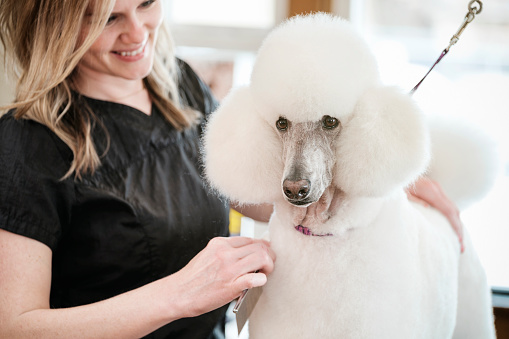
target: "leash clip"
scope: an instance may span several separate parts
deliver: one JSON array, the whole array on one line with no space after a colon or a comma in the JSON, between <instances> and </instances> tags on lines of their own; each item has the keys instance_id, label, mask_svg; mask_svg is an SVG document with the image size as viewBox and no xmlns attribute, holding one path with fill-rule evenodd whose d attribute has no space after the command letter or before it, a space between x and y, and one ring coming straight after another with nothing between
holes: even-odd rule
<instances>
[{"instance_id":1,"label":"leash clip","mask_svg":"<svg viewBox=\"0 0 509 339\"><path fill-rule=\"evenodd\" d=\"M462 24L458 30L452 37L450 40L449 46L446 49L447 52L453 45L457 43L461 35L469 23L470 23L475 19L475 15L481 13L482 9L482 2L479 0L471 0L469 3L468 7L468 11L466 15Z\"/></svg>"}]
</instances>

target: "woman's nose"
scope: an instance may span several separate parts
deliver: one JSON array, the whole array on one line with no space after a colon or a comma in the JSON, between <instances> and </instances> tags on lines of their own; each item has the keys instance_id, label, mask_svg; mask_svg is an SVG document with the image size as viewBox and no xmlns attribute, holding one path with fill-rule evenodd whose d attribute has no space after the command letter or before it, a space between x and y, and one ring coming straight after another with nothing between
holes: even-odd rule
<instances>
[{"instance_id":1,"label":"woman's nose","mask_svg":"<svg viewBox=\"0 0 509 339\"><path fill-rule=\"evenodd\" d=\"M141 43L145 40L146 36L146 29L144 23L135 16L129 17L126 23L124 31L121 37L124 43L128 43L132 44Z\"/></svg>"}]
</instances>

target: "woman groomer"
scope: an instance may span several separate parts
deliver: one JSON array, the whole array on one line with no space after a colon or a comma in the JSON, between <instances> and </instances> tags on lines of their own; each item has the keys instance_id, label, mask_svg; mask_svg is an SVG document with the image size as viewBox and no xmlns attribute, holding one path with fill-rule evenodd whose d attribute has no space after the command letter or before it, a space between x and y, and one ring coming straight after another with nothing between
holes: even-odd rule
<instances>
[{"instance_id":1,"label":"woman groomer","mask_svg":"<svg viewBox=\"0 0 509 339\"><path fill-rule=\"evenodd\" d=\"M20 74L15 103L0 123L0 292L0 338L71 338L134 338L152 334L152 338L221 338L224 306L247 288L264 284L273 267L274 254L266 242L237 237L228 239L228 206L210 194L201 180L198 145L201 122L217 105L208 89L186 64L175 60L162 21L162 0L25 0L0 0L0 35L7 51L15 62Z\"/></svg>"}]
</instances>

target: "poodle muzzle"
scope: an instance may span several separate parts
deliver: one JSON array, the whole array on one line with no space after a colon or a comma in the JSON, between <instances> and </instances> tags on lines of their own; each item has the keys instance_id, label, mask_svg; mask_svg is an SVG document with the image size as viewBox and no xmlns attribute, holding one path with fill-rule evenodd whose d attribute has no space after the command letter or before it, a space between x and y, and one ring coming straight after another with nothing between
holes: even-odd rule
<instances>
[{"instance_id":1,"label":"poodle muzzle","mask_svg":"<svg viewBox=\"0 0 509 339\"><path fill-rule=\"evenodd\" d=\"M294 206L306 207L318 201L322 196L325 190L331 185L333 169L335 163L334 150L335 140L338 136L341 128L338 120L329 116L324 116L321 121L294 123L282 117L276 123L276 127L279 133L283 147L283 156L284 168L282 182L282 190L284 198Z\"/></svg>"}]
</instances>

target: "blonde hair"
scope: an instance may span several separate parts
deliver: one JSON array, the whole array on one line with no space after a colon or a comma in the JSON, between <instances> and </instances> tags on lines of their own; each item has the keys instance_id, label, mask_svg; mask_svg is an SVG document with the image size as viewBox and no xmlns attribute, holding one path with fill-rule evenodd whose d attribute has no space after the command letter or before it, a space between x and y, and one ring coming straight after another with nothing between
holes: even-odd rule
<instances>
[{"instance_id":1,"label":"blonde hair","mask_svg":"<svg viewBox=\"0 0 509 339\"><path fill-rule=\"evenodd\" d=\"M74 157L69 170L64 177L65 179L73 173L80 179L83 173L92 173L100 164L100 158L94 145L91 134L96 119L90 108L77 105L71 110L72 101L73 77L76 67L83 56L102 32L116 0L1 0L0 5L0 38L5 49L6 60L18 79L14 103L2 108L15 110L15 117L34 120L48 127L72 150ZM182 109L180 104L177 83L177 69L172 49L171 38L166 28L162 25L156 45L154 65L150 74L144 79L144 83L154 104L174 127L180 130L193 125L197 120L196 111ZM85 37L80 36L82 28L85 24L89 27Z\"/></svg>"}]
</instances>

